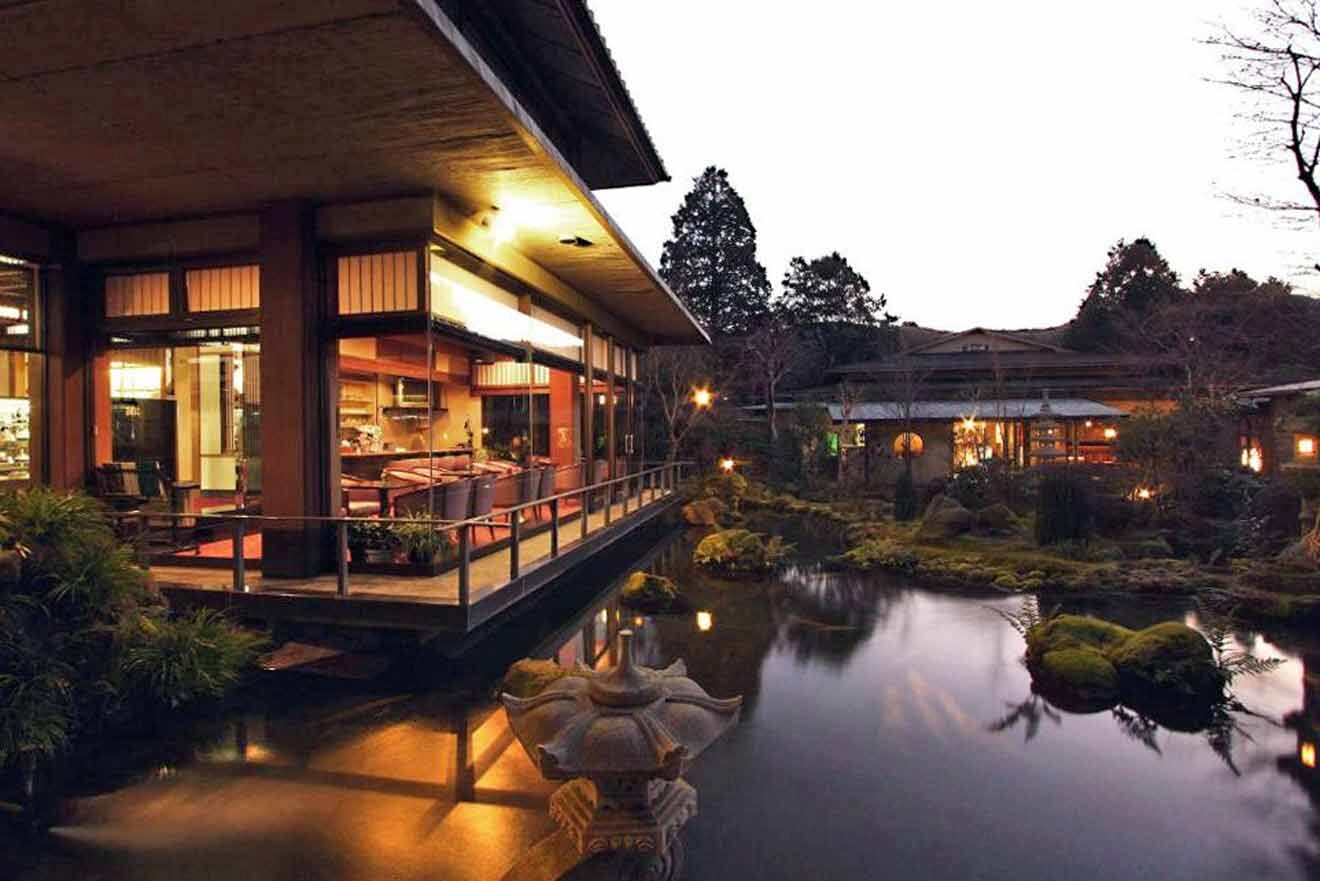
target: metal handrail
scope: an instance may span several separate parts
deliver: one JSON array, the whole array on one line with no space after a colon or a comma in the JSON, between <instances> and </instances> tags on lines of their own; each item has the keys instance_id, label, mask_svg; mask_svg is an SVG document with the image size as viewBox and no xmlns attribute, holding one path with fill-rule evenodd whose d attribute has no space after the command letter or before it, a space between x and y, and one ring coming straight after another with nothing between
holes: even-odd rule
<instances>
[{"instance_id":1,"label":"metal handrail","mask_svg":"<svg viewBox=\"0 0 1320 881\"><path fill-rule=\"evenodd\" d=\"M161 519L262 522L349 523L371 522L388 524L433 525L450 529L473 525L484 525L493 517L502 517L514 512L545 505L551 502L569 498L648 475L663 472L671 467L682 468L693 463L683 461L651 468L548 496L502 508L498 511L459 520L390 516L359 517L323 515L273 515L237 513L175 512L135 510L105 512L111 517L124 520Z\"/></svg>"},{"instance_id":2,"label":"metal handrail","mask_svg":"<svg viewBox=\"0 0 1320 881\"><path fill-rule=\"evenodd\" d=\"M337 597L349 596L349 568L348 527L354 523L429 525L442 532L456 531L458 536L459 604L466 612L470 606L471 529L481 525L493 526L496 518L508 517L510 582L519 578L522 569L520 560L521 516L514 516L529 508L550 507L550 559L558 558L560 550L560 502L577 496L587 496L604 491L607 496L604 508L604 527L610 526L613 504L613 486L637 481L637 510L642 510L641 496L647 488L655 490L675 490L688 462L671 462L506 507L500 510L459 520L428 518L362 517L310 515L302 516L229 513L152 512L148 511L108 512L112 517L140 521L163 519L202 521L221 521L237 525L232 536L232 591L246 592L246 560L243 547L250 523L273 523L334 524L336 528L336 551ZM581 537L584 541L590 531L590 500L581 505ZM624 493L622 516L627 517L630 493Z\"/></svg>"}]
</instances>

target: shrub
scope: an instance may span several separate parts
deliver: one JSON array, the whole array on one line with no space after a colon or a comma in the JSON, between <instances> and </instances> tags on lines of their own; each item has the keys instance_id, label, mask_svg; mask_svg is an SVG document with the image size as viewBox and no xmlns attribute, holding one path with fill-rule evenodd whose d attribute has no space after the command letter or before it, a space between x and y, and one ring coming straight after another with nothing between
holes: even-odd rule
<instances>
[{"instance_id":1,"label":"shrub","mask_svg":"<svg viewBox=\"0 0 1320 881\"><path fill-rule=\"evenodd\" d=\"M1042 478L1038 493L1035 523L1036 540L1039 545L1051 545L1069 541L1084 542L1089 539L1093 521L1089 488L1080 478L1068 472L1066 468L1053 471Z\"/></svg>"},{"instance_id":2,"label":"shrub","mask_svg":"<svg viewBox=\"0 0 1320 881\"><path fill-rule=\"evenodd\" d=\"M647 612L661 612L671 609L680 599L678 591L673 581L666 577L642 571L636 571L631 574L625 582L620 592L620 602L625 606Z\"/></svg>"},{"instance_id":3,"label":"shrub","mask_svg":"<svg viewBox=\"0 0 1320 881\"><path fill-rule=\"evenodd\" d=\"M38 770L41 763L59 759L77 742L87 742L108 728L131 720L131 715L222 693L237 681L255 649L255 641L213 614L170 622L159 600L146 590L146 573L135 565L130 550L116 539L99 504L86 496L38 489L0 495L0 678L0 767L20 763L30 792L37 781L51 778Z\"/></svg>"},{"instance_id":4,"label":"shrub","mask_svg":"<svg viewBox=\"0 0 1320 881\"><path fill-rule=\"evenodd\" d=\"M701 497L719 499L728 509L737 510L741 502L748 492L749 482L743 475L736 472L723 472L706 477L702 482L700 492Z\"/></svg>"},{"instance_id":5,"label":"shrub","mask_svg":"<svg viewBox=\"0 0 1320 881\"><path fill-rule=\"evenodd\" d=\"M1248 507L1249 515L1261 521L1264 543L1263 552L1276 553L1300 535L1302 500L1301 494L1293 487L1281 481L1275 481L1268 484L1253 497Z\"/></svg>"},{"instance_id":6,"label":"shrub","mask_svg":"<svg viewBox=\"0 0 1320 881\"><path fill-rule=\"evenodd\" d=\"M123 680L127 693L150 704L174 708L199 700L221 698L236 686L264 643L260 636L234 627L220 614L211 610L199 610L191 614L172 618L165 615L162 609L138 616L122 628L121 635Z\"/></svg>"},{"instance_id":7,"label":"shrub","mask_svg":"<svg viewBox=\"0 0 1320 881\"><path fill-rule=\"evenodd\" d=\"M582 676L582 673L564 668L551 660L524 658L513 663L505 673L499 687L500 691L519 698L527 698L534 697L559 680L572 675Z\"/></svg>"},{"instance_id":8,"label":"shrub","mask_svg":"<svg viewBox=\"0 0 1320 881\"><path fill-rule=\"evenodd\" d=\"M915 519L918 514L918 499L916 489L912 475L909 469L905 468L899 475L895 484L894 505L894 519L903 522Z\"/></svg>"},{"instance_id":9,"label":"shrub","mask_svg":"<svg viewBox=\"0 0 1320 881\"><path fill-rule=\"evenodd\" d=\"M1137 503L1122 496L1106 493L1094 493L1091 497L1091 508L1095 530L1101 534L1111 536L1120 535L1129 530L1137 519Z\"/></svg>"},{"instance_id":10,"label":"shrub","mask_svg":"<svg viewBox=\"0 0 1320 881\"><path fill-rule=\"evenodd\" d=\"M956 471L946 485L944 493L958 501L964 507L974 511L998 500L991 497L991 477L989 468L984 465L975 465L962 468Z\"/></svg>"},{"instance_id":11,"label":"shrub","mask_svg":"<svg viewBox=\"0 0 1320 881\"><path fill-rule=\"evenodd\" d=\"M1180 487L1180 495L1185 495L1192 512L1205 517L1224 519L1236 519L1246 512L1253 497L1262 490L1265 484L1251 472L1240 468L1214 468L1186 476Z\"/></svg>"}]
</instances>

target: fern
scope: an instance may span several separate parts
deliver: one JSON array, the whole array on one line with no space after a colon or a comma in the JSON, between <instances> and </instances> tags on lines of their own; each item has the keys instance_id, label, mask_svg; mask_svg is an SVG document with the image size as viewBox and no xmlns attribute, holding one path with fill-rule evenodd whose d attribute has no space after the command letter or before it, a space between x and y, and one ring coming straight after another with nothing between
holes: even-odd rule
<instances>
[{"instance_id":1,"label":"fern","mask_svg":"<svg viewBox=\"0 0 1320 881\"><path fill-rule=\"evenodd\" d=\"M989 607L990 611L1002 618L1016 631L1025 638L1030 631L1049 621L1056 614L1057 610L1053 610L1048 614L1042 614L1038 598L1033 595L1023 598L1020 608L1017 612L1007 612L999 608Z\"/></svg>"},{"instance_id":2,"label":"fern","mask_svg":"<svg viewBox=\"0 0 1320 881\"><path fill-rule=\"evenodd\" d=\"M1226 684L1230 684L1238 676L1255 676L1270 673L1282 665L1285 660L1278 658L1259 658L1249 651L1236 648L1232 634L1239 624L1231 613L1221 614L1208 612L1203 605L1200 611L1203 634L1212 649L1214 660Z\"/></svg>"}]
</instances>

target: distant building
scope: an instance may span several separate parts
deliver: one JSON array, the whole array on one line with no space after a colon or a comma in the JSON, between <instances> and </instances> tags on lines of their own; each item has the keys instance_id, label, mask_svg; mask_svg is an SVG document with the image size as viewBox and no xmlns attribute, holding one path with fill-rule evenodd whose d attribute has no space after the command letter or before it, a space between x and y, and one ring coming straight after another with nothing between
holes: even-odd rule
<instances>
[{"instance_id":1,"label":"distant building","mask_svg":"<svg viewBox=\"0 0 1320 881\"><path fill-rule=\"evenodd\" d=\"M977 328L960 332L945 332L909 325L900 328L900 351L884 358L839 366L826 375L831 385L797 397L821 401L841 428L842 447L865 455L850 455L849 470L858 469L866 478L888 479L909 455L918 481L931 481L957 468L993 459L1024 465L1048 462L1111 462L1123 419L1136 412L1168 410L1173 404L1168 391L1176 381L1177 365L1166 359L1140 355L1079 352L1062 346L1064 327L1012 331Z\"/></svg>"},{"instance_id":2,"label":"distant building","mask_svg":"<svg viewBox=\"0 0 1320 881\"><path fill-rule=\"evenodd\" d=\"M1320 378L1307 381L1254 389L1244 392L1239 398L1247 406L1239 434L1241 464L1263 474L1274 476L1305 470L1320 472L1320 440L1317 436L1314 425L1298 418L1298 408L1305 400L1320 398Z\"/></svg>"}]
</instances>

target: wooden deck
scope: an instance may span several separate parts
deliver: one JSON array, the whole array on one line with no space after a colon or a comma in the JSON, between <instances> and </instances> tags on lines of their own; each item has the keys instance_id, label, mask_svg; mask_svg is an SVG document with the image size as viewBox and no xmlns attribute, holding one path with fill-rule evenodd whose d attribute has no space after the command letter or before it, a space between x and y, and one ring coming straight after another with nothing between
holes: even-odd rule
<instances>
[{"instance_id":1,"label":"wooden deck","mask_svg":"<svg viewBox=\"0 0 1320 881\"><path fill-rule=\"evenodd\" d=\"M603 508L588 514L588 533L582 537L580 515L565 519L560 526L560 553L551 556L551 531L547 528L519 540L519 577L510 580L510 550L507 546L471 560L469 568L469 605L459 603L459 574L457 568L435 576L351 574L348 596L338 596L336 575L330 573L307 579L273 578L250 570L245 591L232 590L232 570L171 565L150 567L161 592L173 603L229 609L244 617L414 630L448 630L465 634L530 596L561 575L653 519L669 507L677 497L671 492L648 489L641 498L630 498L626 515L621 501L612 504L608 526Z\"/></svg>"}]
</instances>

